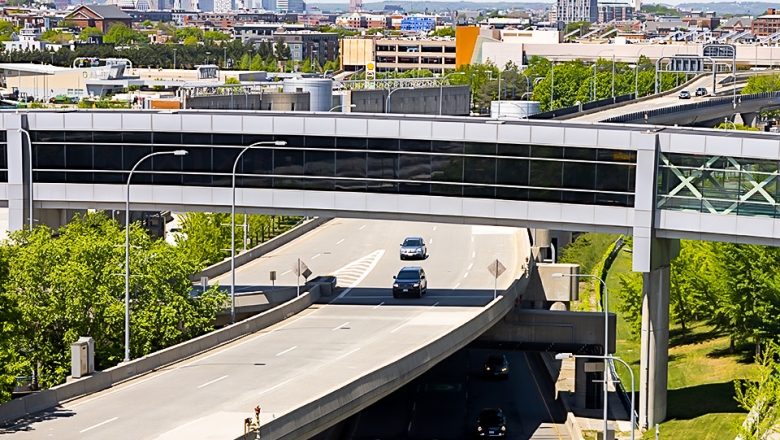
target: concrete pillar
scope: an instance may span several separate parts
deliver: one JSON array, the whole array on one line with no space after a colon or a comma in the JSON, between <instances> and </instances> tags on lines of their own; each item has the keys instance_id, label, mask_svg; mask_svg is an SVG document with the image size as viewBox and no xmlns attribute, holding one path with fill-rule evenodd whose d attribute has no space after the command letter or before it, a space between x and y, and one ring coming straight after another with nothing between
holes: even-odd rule
<instances>
[{"instance_id":1,"label":"concrete pillar","mask_svg":"<svg viewBox=\"0 0 780 440\"><path fill-rule=\"evenodd\" d=\"M17 129L27 127L26 115L22 114L6 114L7 134L8 188L8 230L12 232L23 228L29 221L29 181L30 183L28 150L26 136Z\"/></svg>"},{"instance_id":2,"label":"concrete pillar","mask_svg":"<svg viewBox=\"0 0 780 440\"><path fill-rule=\"evenodd\" d=\"M585 369L585 363L590 362L590 360L583 358L575 358L575 380L574 384L575 388L575 407L580 408L586 408L587 380Z\"/></svg>"},{"instance_id":3,"label":"concrete pillar","mask_svg":"<svg viewBox=\"0 0 780 440\"><path fill-rule=\"evenodd\" d=\"M739 116L740 116L742 120L744 125L752 127L756 127L758 113L754 112L752 113L740 113Z\"/></svg>"},{"instance_id":4,"label":"concrete pillar","mask_svg":"<svg viewBox=\"0 0 780 440\"><path fill-rule=\"evenodd\" d=\"M646 427L651 427L665 419L667 408L668 356L670 284L670 261L679 254L679 241L653 238L651 246L651 271L643 273L642 322L641 335L640 403L639 407L640 423Z\"/></svg>"}]
</instances>

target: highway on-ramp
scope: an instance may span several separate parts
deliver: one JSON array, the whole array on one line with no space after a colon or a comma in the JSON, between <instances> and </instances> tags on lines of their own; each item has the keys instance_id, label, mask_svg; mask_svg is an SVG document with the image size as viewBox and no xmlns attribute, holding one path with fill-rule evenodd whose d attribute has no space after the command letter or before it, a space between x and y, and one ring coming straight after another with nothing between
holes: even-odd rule
<instances>
[{"instance_id":1,"label":"highway on-ramp","mask_svg":"<svg viewBox=\"0 0 780 440\"><path fill-rule=\"evenodd\" d=\"M108 438L165 439L187 438L212 439L234 438L243 432L243 419L252 416L255 405L262 407L261 422L265 423L387 364L446 334L474 318L493 297L493 279L486 267L497 258L509 269L498 281L498 289L506 288L521 273L520 263L525 260L528 238L525 230L499 227L337 219L240 269L238 284L266 284L269 270L276 270L279 275L278 285L295 285L295 276L287 272L299 257L317 274L337 274L344 289L327 304L318 304L278 324L205 353L95 394L77 399L16 426L12 437L27 438L104 439ZM421 299L393 299L390 288L393 276L403 265L421 265L428 273L429 293ZM399 245L405 236L422 236L427 241L430 257L421 262L401 262L398 255Z\"/></svg>"}]
</instances>

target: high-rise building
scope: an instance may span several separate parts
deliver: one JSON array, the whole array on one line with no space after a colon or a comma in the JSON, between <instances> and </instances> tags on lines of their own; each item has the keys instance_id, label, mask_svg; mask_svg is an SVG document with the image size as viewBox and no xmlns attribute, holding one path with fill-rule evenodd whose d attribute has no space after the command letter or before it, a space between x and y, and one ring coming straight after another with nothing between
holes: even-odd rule
<instances>
[{"instance_id":1,"label":"high-rise building","mask_svg":"<svg viewBox=\"0 0 780 440\"><path fill-rule=\"evenodd\" d=\"M230 12L234 9L233 0L214 0L213 12L218 13L225 13Z\"/></svg>"},{"instance_id":2,"label":"high-rise building","mask_svg":"<svg viewBox=\"0 0 780 440\"><path fill-rule=\"evenodd\" d=\"M581 21L585 21L593 23L598 21L598 0L557 0L556 9L557 22L565 24Z\"/></svg>"},{"instance_id":3,"label":"high-rise building","mask_svg":"<svg viewBox=\"0 0 780 440\"><path fill-rule=\"evenodd\" d=\"M361 11L363 6L362 1L363 0L350 0L349 12L354 12Z\"/></svg>"}]
</instances>

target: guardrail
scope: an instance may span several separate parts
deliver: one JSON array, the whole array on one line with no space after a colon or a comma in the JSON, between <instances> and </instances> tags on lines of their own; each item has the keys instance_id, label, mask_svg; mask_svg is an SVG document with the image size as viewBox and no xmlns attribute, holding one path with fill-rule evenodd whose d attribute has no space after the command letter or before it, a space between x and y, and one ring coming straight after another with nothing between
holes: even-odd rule
<instances>
[{"instance_id":1,"label":"guardrail","mask_svg":"<svg viewBox=\"0 0 780 440\"><path fill-rule=\"evenodd\" d=\"M549 119L587 111L611 105L633 100L635 99L635 94L630 94L607 98L586 103L557 109L528 116L528 119Z\"/></svg>"},{"instance_id":2,"label":"guardrail","mask_svg":"<svg viewBox=\"0 0 780 440\"><path fill-rule=\"evenodd\" d=\"M644 121L653 117L681 112L725 105L729 105L733 104L733 97L727 97L715 98L705 101L701 101L689 104L684 104L645 111L634 112L605 119L600 122L615 123L627 123L639 121ZM773 99L777 100L776 104L780 105L780 92L764 92L764 93L741 95L737 95L738 102L741 103L763 99Z\"/></svg>"},{"instance_id":3,"label":"guardrail","mask_svg":"<svg viewBox=\"0 0 780 440\"><path fill-rule=\"evenodd\" d=\"M193 356L248 334L268 327L284 320L306 309L319 298L319 286L313 286L310 290L286 303L245 320L211 332L190 340L100 372L20 398L9 401L0 405L0 424L6 425L34 413L56 407L65 401L109 388L116 384Z\"/></svg>"}]
</instances>

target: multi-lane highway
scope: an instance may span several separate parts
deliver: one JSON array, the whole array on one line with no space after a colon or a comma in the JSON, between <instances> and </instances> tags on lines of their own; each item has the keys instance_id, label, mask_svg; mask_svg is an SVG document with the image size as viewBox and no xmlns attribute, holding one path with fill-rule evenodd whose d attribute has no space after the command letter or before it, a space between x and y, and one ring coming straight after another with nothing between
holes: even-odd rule
<instances>
[{"instance_id":1,"label":"multi-lane highway","mask_svg":"<svg viewBox=\"0 0 780 440\"><path fill-rule=\"evenodd\" d=\"M493 227L337 219L239 270L237 284L267 284L269 270L276 270L279 275L277 285L294 285L295 278L290 269L298 257L305 261L315 274L336 274L345 290L326 304L319 304L281 323L201 355L99 393L69 402L64 407L17 426L19 438L51 437L89 439L122 438L227 438L242 433L244 419L252 415L254 406L262 406L261 422L266 422L382 366L446 334L476 316L493 297L493 279L486 266L497 257L509 269L498 281L498 289L506 288L520 273L520 264L529 245L526 230ZM393 299L391 292L392 276L404 265L419 264L425 268L429 281L428 295L421 299ZM400 262L397 247L407 235L424 236L431 256L422 262Z\"/></svg>"}]
</instances>

